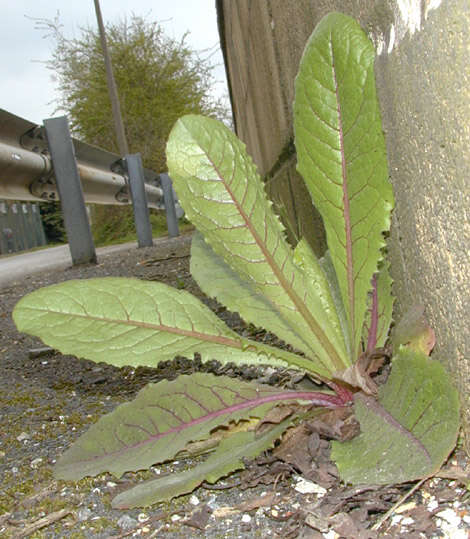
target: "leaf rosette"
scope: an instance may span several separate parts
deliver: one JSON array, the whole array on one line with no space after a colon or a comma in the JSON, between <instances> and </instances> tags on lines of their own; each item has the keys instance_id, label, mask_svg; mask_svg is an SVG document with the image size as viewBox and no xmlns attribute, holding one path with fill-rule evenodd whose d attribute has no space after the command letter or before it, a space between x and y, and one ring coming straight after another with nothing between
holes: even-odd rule
<instances>
[{"instance_id":1,"label":"leaf rosette","mask_svg":"<svg viewBox=\"0 0 470 539\"><path fill-rule=\"evenodd\" d=\"M306 46L295 83L294 126L299 171L324 222L329 250L319 259L303 237L294 248L287 242L283 227L267 198L262 180L244 145L230 129L214 119L191 115L178 119L167 143L167 164L180 202L198 231L191 240L191 272L203 292L253 324L276 334L287 346L271 346L244 337L228 328L204 303L187 292L175 290L161 283L115 278L70 281L33 292L19 301L12 315L19 330L38 336L48 345L69 354L119 366L155 366L178 355L235 364L252 364L297 369L327 383L337 393L287 390L199 373L146 386L131 403L122 405L92 426L58 461L55 475L69 480L109 471L119 476L172 458L191 443L205 440L218 428L261 419L275 406L287 401L302 405L345 406L354 398L355 413L361 424L361 434L351 441L333 446L333 455L344 481L382 483L411 480L435 473L454 446L458 429L458 397L441 365L422 354L431 350L435 336L417 316L411 332L402 326L396 334L398 350L389 380L374 399L375 386L367 369L368 358L387 343L393 305L389 265L384 259L385 235L389 228L393 201L374 78L374 47L356 21L338 12L321 19ZM147 505L191 491L204 480L211 482L243 466L242 457L252 457L269 448L300 415L294 413L259 436L253 431L229 433L212 455L196 469L140 485L112 501L119 508Z\"/></svg>"}]
</instances>

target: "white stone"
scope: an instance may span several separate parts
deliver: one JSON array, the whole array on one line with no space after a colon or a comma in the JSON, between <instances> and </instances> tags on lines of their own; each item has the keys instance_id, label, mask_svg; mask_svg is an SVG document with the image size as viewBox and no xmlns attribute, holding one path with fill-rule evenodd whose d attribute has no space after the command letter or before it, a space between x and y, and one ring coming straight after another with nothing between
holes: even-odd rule
<instances>
[{"instance_id":1,"label":"white stone","mask_svg":"<svg viewBox=\"0 0 470 539\"><path fill-rule=\"evenodd\" d=\"M31 462L31 467L34 468L36 468L42 463L43 459L39 457L35 459Z\"/></svg>"},{"instance_id":2,"label":"white stone","mask_svg":"<svg viewBox=\"0 0 470 539\"><path fill-rule=\"evenodd\" d=\"M85 521L89 519L92 513L92 512L89 508L85 507L83 507L79 509L77 513L77 517L79 521Z\"/></svg>"},{"instance_id":3,"label":"white stone","mask_svg":"<svg viewBox=\"0 0 470 539\"><path fill-rule=\"evenodd\" d=\"M242 517L242 522L247 523L251 522L251 516L248 514L243 514Z\"/></svg>"},{"instance_id":4,"label":"white stone","mask_svg":"<svg viewBox=\"0 0 470 539\"><path fill-rule=\"evenodd\" d=\"M137 520L125 514L118 519L117 524L122 530L130 530L136 527L138 524Z\"/></svg>"},{"instance_id":5,"label":"white stone","mask_svg":"<svg viewBox=\"0 0 470 539\"><path fill-rule=\"evenodd\" d=\"M449 523L451 526L456 527L461 523L461 517L455 513L455 511L449 508L437 512L437 516Z\"/></svg>"},{"instance_id":6,"label":"white stone","mask_svg":"<svg viewBox=\"0 0 470 539\"><path fill-rule=\"evenodd\" d=\"M191 495L189 499L189 503L195 506L199 505L200 501L197 496L193 494L194 495Z\"/></svg>"},{"instance_id":7,"label":"white stone","mask_svg":"<svg viewBox=\"0 0 470 539\"><path fill-rule=\"evenodd\" d=\"M149 520L149 516L145 513L140 513L137 518L137 519L139 523L143 523Z\"/></svg>"},{"instance_id":8,"label":"white stone","mask_svg":"<svg viewBox=\"0 0 470 539\"><path fill-rule=\"evenodd\" d=\"M404 517L401 521L401 525L406 526L408 526L414 523L414 520L410 517Z\"/></svg>"},{"instance_id":9,"label":"white stone","mask_svg":"<svg viewBox=\"0 0 470 539\"><path fill-rule=\"evenodd\" d=\"M326 493L326 489L315 483L311 481L306 480L302 478L300 478L297 483L295 487L294 487L297 492L304 494L312 494L310 493L316 494L319 496L324 496Z\"/></svg>"}]
</instances>

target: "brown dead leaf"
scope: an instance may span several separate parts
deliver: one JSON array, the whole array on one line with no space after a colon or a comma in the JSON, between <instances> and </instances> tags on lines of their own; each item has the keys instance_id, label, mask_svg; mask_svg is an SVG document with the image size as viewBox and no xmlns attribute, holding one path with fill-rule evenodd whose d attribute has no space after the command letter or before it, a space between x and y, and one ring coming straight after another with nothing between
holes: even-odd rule
<instances>
[{"instance_id":1,"label":"brown dead leaf","mask_svg":"<svg viewBox=\"0 0 470 539\"><path fill-rule=\"evenodd\" d=\"M200 530L204 530L207 525L212 512L211 508L206 504L202 504L204 505L199 506L192 511L190 515L187 519L183 521L183 524Z\"/></svg>"},{"instance_id":2,"label":"brown dead leaf","mask_svg":"<svg viewBox=\"0 0 470 539\"><path fill-rule=\"evenodd\" d=\"M256 427L257 432L258 431L267 424L279 424L285 419L293 414L296 409L295 405L280 405L275 407L268 411L266 415L261 419Z\"/></svg>"},{"instance_id":3,"label":"brown dead leaf","mask_svg":"<svg viewBox=\"0 0 470 539\"><path fill-rule=\"evenodd\" d=\"M259 457L253 461L246 463L246 469L240 473L240 489L252 488L260 484L267 485L273 484L280 480L289 476L293 470L289 465L272 457L270 461L266 461Z\"/></svg>"},{"instance_id":4,"label":"brown dead leaf","mask_svg":"<svg viewBox=\"0 0 470 539\"><path fill-rule=\"evenodd\" d=\"M332 409L325 411L320 417L306 423L311 432L317 432L320 436L329 440L332 439L340 441L347 441L359 434L359 424L353 414L352 408L342 407L340 408Z\"/></svg>"},{"instance_id":5,"label":"brown dead leaf","mask_svg":"<svg viewBox=\"0 0 470 539\"><path fill-rule=\"evenodd\" d=\"M298 426L288 429L279 445L274 449L273 454L275 457L287 463L292 465L304 475L307 477L312 468L312 457L308 449L308 442L310 435L308 428L304 423Z\"/></svg>"},{"instance_id":6,"label":"brown dead leaf","mask_svg":"<svg viewBox=\"0 0 470 539\"><path fill-rule=\"evenodd\" d=\"M334 378L340 381L345 382L354 388L360 388L365 394L376 396L378 391L378 388L376 384L372 379L368 371L370 364L370 357L366 354L362 354L356 362L344 371L339 373L335 373Z\"/></svg>"},{"instance_id":7,"label":"brown dead leaf","mask_svg":"<svg viewBox=\"0 0 470 539\"><path fill-rule=\"evenodd\" d=\"M349 514L344 512L340 512L333 516L331 519L333 530L342 537L361 539L374 539L378 536L376 532L366 529Z\"/></svg>"},{"instance_id":8,"label":"brown dead leaf","mask_svg":"<svg viewBox=\"0 0 470 539\"><path fill-rule=\"evenodd\" d=\"M251 511L260 507L268 507L274 504L275 498L275 492L273 491L266 494L266 495L250 499L235 506L235 508L243 512L247 512Z\"/></svg>"}]
</instances>

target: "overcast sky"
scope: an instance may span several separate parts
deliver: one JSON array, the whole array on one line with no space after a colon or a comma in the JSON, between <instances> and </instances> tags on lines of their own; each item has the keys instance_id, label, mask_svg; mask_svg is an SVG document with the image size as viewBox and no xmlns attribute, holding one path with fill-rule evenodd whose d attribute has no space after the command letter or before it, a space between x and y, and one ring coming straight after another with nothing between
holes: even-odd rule
<instances>
[{"instance_id":1,"label":"overcast sky","mask_svg":"<svg viewBox=\"0 0 470 539\"><path fill-rule=\"evenodd\" d=\"M54 100L56 95L53 75L42 62L51 58L54 43L52 39L45 37L46 31L35 29L36 24L33 19L39 18L53 20L59 11L64 36L77 38L80 34L80 27L89 26L96 27L96 18L93 0L0 0L2 11L2 20L0 36L0 62L2 79L0 86L0 107L29 121L39 123L52 116L56 107ZM190 32L186 42L194 49L200 51L216 46L219 41L215 5L215 0L100 0L102 15L105 22L117 21L132 14L161 22L165 31L170 37L179 38L186 32ZM217 70L217 79L221 81L214 91L219 95L223 94L225 87L225 73L222 65ZM211 57L215 64L223 64L222 55L220 50Z\"/></svg>"}]
</instances>

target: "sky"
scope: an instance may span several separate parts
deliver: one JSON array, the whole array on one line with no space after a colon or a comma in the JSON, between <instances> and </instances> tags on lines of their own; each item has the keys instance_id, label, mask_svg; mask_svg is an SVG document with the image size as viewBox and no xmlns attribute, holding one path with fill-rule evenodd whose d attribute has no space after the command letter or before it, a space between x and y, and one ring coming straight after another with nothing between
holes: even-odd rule
<instances>
[{"instance_id":1,"label":"sky","mask_svg":"<svg viewBox=\"0 0 470 539\"><path fill-rule=\"evenodd\" d=\"M0 36L0 63L2 79L0 85L0 107L31 122L42 124L43 120L52 117L57 106L55 102L57 96L53 74L43 63L51 58L54 45L53 39L46 37L47 31L36 28L38 19L53 20L58 13L64 35L69 38L80 37L80 27L96 27L94 0L0 0L2 11L2 20ZM226 85L222 54L218 46L219 40L216 15L215 0L100 0L101 11L105 23L118 21L133 14L160 22L168 36L177 39L182 37L185 32L189 32L186 42L193 50L202 51L213 47L217 49L210 60L219 66L215 72L218 83L214 88L214 92L218 97L226 92ZM203 58L211 52L201 52Z\"/></svg>"}]
</instances>

